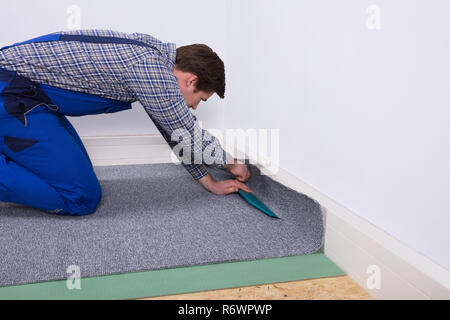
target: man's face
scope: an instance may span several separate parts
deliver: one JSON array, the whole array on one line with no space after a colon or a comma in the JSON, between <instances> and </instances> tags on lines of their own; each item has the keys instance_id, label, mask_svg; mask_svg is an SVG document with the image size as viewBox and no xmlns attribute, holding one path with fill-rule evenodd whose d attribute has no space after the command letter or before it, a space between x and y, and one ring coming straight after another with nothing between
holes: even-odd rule
<instances>
[{"instance_id":1,"label":"man's face","mask_svg":"<svg viewBox=\"0 0 450 320\"><path fill-rule=\"evenodd\" d=\"M196 91L196 85L198 78L197 76L191 73L187 72L180 71L175 68L174 73L178 80L178 84L181 92L185 100L188 107L195 110L198 106L201 101L205 101L212 96L215 92Z\"/></svg>"},{"instance_id":2,"label":"man's face","mask_svg":"<svg viewBox=\"0 0 450 320\"><path fill-rule=\"evenodd\" d=\"M194 90L190 91L191 90L184 90L186 91L181 90L182 93L188 107L194 109L192 110L196 110L200 102L201 101L205 101L214 94L214 92L208 93L201 91L194 92Z\"/></svg>"}]
</instances>

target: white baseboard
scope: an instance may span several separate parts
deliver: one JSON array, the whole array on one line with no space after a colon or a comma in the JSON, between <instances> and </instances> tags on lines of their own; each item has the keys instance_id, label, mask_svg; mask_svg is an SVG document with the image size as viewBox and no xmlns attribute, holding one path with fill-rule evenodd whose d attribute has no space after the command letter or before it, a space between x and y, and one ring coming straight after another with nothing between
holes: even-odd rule
<instances>
[{"instance_id":1,"label":"white baseboard","mask_svg":"<svg viewBox=\"0 0 450 320\"><path fill-rule=\"evenodd\" d=\"M275 180L299 192L306 194L320 203L325 214L325 231L324 254L371 295L377 299L450 299L450 276L449 271L408 247L399 241L349 210L324 194L308 185L281 168L275 175L256 163L261 168L262 172L269 175ZM147 136L85 137L81 137L94 165L108 165L158 163L171 162L171 150L161 136L157 135ZM369 288L368 278L376 275L368 272L368 266L374 266L379 272L380 279L379 288ZM242 152L238 157L242 158Z\"/></svg>"},{"instance_id":2,"label":"white baseboard","mask_svg":"<svg viewBox=\"0 0 450 320\"><path fill-rule=\"evenodd\" d=\"M313 188L281 168L276 175L270 175L273 179L299 192L306 194L320 203L326 215L324 254L372 296L377 299L450 299L450 275L449 271L408 247L399 241L349 210L319 191ZM368 288L368 279L373 275L372 270L368 273L369 266L377 266L380 276L380 288Z\"/></svg>"},{"instance_id":3,"label":"white baseboard","mask_svg":"<svg viewBox=\"0 0 450 320\"><path fill-rule=\"evenodd\" d=\"M94 166L118 165L156 163L166 163L171 161L171 149L161 135L147 135L143 136L117 136L95 137L81 137L81 138Z\"/></svg>"}]
</instances>

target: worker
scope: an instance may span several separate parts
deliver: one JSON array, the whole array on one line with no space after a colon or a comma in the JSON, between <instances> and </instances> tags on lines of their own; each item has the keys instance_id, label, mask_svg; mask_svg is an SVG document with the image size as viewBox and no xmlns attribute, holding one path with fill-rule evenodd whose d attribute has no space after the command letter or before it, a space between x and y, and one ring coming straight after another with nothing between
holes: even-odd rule
<instances>
[{"instance_id":1,"label":"worker","mask_svg":"<svg viewBox=\"0 0 450 320\"><path fill-rule=\"evenodd\" d=\"M66 117L118 112L131 109L131 102L139 101L170 147L182 146L182 153L175 153L189 173L207 190L218 195L230 194L239 190L251 191L244 183L250 176L248 168L225 152L216 138L200 127L196 118L188 108L196 109L201 101L207 101L214 93L224 99L225 85L224 63L213 50L204 44L197 44L178 47L173 43L165 43L148 34L136 33L129 34L108 30L75 30L53 33L4 47L0 51L0 201L16 203L31 206L46 212L64 215L85 215L94 213L102 197L102 191L88 154L78 134ZM224 168L234 175L235 179L215 181L207 169L207 165ZM173 134L181 131L189 134L190 139L174 139Z\"/></svg>"}]
</instances>

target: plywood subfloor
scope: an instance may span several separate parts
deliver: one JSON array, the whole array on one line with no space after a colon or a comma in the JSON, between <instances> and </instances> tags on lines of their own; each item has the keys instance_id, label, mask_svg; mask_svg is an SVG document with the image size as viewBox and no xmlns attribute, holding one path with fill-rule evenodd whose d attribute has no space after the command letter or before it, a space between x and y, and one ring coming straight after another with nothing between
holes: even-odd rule
<instances>
[{"instance_id":1,"label":"plywood subfloor","mask_svg":"<svg viewBox=\"0 0 450 320\"><path fill-rule=\"evenodd\" d=\"M341 276L337 277L333 277L270 284L218 290L164 296L158 297L146 298L143 300L176 300L180 299L191 300L222 300L226 299L237 300L268 300L272 299L277 300L287 299L292 300L372 300L373 298L368 294L350 278L347 276Z\"/></svg>"}]
</instances>

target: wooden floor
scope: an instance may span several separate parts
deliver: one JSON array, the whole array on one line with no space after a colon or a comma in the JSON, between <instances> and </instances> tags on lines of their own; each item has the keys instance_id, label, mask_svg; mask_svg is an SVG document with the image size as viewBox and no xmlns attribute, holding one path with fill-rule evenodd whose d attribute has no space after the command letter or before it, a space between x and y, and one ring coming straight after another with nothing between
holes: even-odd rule
<instances>
[{"instance_id":1,"label":"wooden floor","mask_svg":"<svg viewBox=\"0 0 450 320\"><path fill-rule=\"evenodd\" d=\"M292 300L372 300L373 298L369 295L351 279L347 276L341 276L337 277L332 277L270 284L237 288L208 291L157 297L147 298L142 300L163 300L168 299L175 300L179 299L194 300L222 300L226 299L237 300L268 300L272 299L277 300L287 299Z\"/></svg>"}]
</instances>

